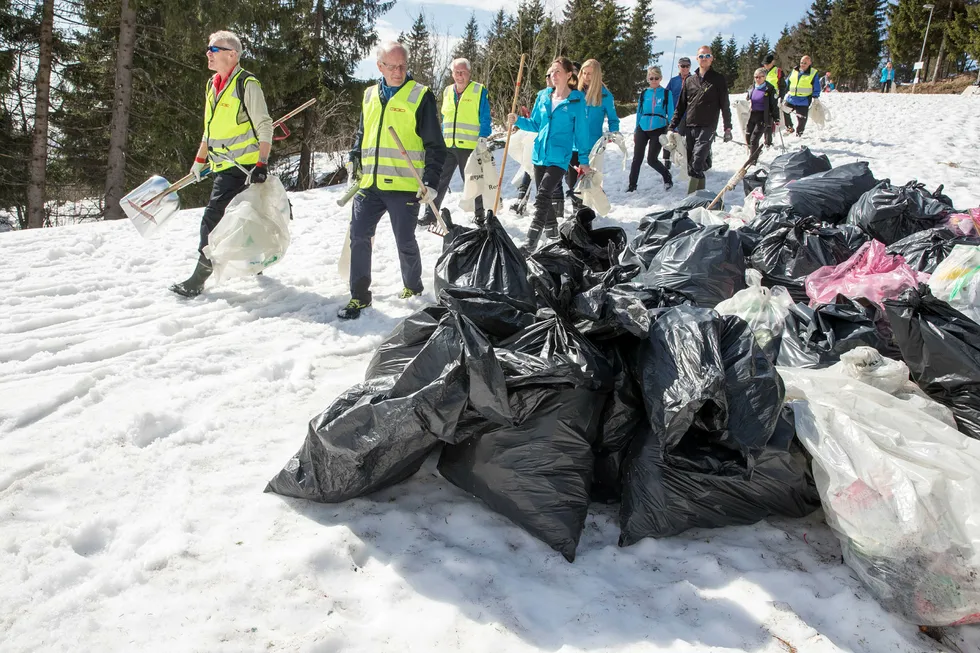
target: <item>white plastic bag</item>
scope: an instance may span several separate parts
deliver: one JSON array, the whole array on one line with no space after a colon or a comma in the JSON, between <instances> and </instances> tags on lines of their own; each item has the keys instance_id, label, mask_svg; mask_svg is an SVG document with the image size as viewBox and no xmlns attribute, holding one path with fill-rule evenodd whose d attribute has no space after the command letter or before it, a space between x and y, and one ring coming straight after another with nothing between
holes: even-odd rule
<instances>
[{"instance_id":1,"label":"white plastic bag","mask_svg":"<svg viewBox=\"0 0 980 653\"><path fill-rule=\"evenodd\" d=\"M751 102L745 99L735 100L733 104L734 112L741 128L742 134L747 134L747 125L751 111Z\"/></svg>"},{"instance_id":2,"label":"white plastic bag","mask_svg":"<svg viewBox=\"0 0 980 653\"><path fill-rule=\"evenodd\" d=\"M511 134L508 152L508 156L516 161L520 167L512 181L515 186L520 184L525 173L531 175L532 180L534 177L533 154L533 149L534 143L537 133L518 130Z\"/></svg>"},{"instance_id":3,"label":"white plastic bag","mask_svg":"<svg viewBox=\"0 0 980 653\"><path fill-rule=\"evenodd\" d=\"M211 233L203 252L212 261L214 278L217 283L225 278L254 275L280 260L284 255L290 243L289 230L290 206L284 187L277 176L270 174L265 182L251 185L232 199L219 223Z\"/></svg>"},{"instance_id":4,"label":"white plastic bag","mask_svg":"<svg viewBox=\"0 0 980 653\"><path fill-rule=\"evenodd\" d=\"M831 121L831 117L830 112L826 105L818 98L815 98L811 103L809 111L809 119L813 121L818 127L822 127Z\"/></svg>"},{"instance_id":5,"label":"white plastic bag","mask_svg":"<svg viewBox=\"0 0 980 653\"><path fill-rule=\"evenodd\" d=\"M745 277L748 288L738 292L732 297L718 304L715 309L720 315L735 315L745 320L749 325L760 347L764 349L781 336L790 307L794 304L792 298L784 287L778 286L771 289L762 286L762 274L756 270L750 269L746 271Z\"/></svg>"},{"instance_id":6,"label":"white plastic bag","mask_svg":"<svg viewBox=\"0 0 980 653\"><path fill-rule=\"evenodd\" d=\"M952 427L958 428L951 410L928 397L910 378L909 369L904 362L883 357L878 351L871 347L861 346L842 354L839 362L831 366L828 370L860 381L894 396L921 410Z\"/></svg>"},{"instance_id":7,"label":"white plastic bag","mask_svg":"<svg viewBox=\"0 0 980 653\"><path fill-rule=\"evenodd\" d=\"M746 226L747 221L742 219L740 215L719 210L710 210L704 207L696 207L688 211L688 217L696 223L707 226L712 226L723 225L728 227L733 230L737 230Z\"/></svg>"},{"instance_id":8,"label":"white plastic bag","mask_svg":"<svg viewBox=\"0 0 980 653\"><path fill-rule=\"evenodd\" d=\"M492 154L484 142L480 142L468 158L464 171L464 184L462 197L458 204L463 211L475 211L475 198L482 195L483 206L490 211L495 200L498 181L498 176Z\"/></svg>"},{"instance_id":9,"label":"white plastic bag","mask_svg":"<svg viewBox=\"0 0 980 653\"><path fill-rule=\"evenodd\" d=\"M980 323L980 246L955 245L949 256L940 263L933 273L929 281L929 286L933 295L947 303L974 321Z\"/></svg>"},{"instance_id":10,"label":"white plastic bag","mask_svg":"<svg viewBox=\"0 0 980 653\"><path fill-rule=\"evenodd\" d=\"M914 624L936 626L980 622L980 519L980 441L973 440L898 398L863 383L829 371L779 367L795 417L798 438L813 457L814 476L828 523L840 540L844 559L883 606Z\"/></svg>"},{"instance_id":11,"label":"white plastic bag","mask_svg":"<svg viewBox=\"0 0 980 653\"><path fill-rule=\"evenodd\" d=\"M602 216L608 215L611 205L602 187L605 153L610 144L618 146L623 153L623 164L624 170L627 153L624 137L619 133L605 132L602 136L594 145L589 155L590 172L581 176L578 180L575 191L581 198L584 205L594 209L597 215Z\"/></svg>"},{"instance_id":12,"label":"white plastic bag","mask_svg":"<svg viewBox=\"0 0 980 653\"><path fill-rule=\"evenodd\" d=\"M670 158L673 165L680 174L687 175L688 169L686 145L686 141L685 137L675 132L669 131L665 134L660 136L659 140L663 148L670 153Z\"/></svg>"}]
</instances>

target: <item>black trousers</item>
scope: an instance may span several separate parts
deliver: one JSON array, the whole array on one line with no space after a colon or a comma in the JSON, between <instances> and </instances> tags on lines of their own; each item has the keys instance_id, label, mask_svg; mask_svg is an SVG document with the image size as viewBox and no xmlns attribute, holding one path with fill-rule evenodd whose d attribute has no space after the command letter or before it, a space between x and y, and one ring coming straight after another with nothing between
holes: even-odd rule
<instances>
[{"instance_id":1,"label":"black trousers","mask_svg":"<svg viewBox=\"0 0 980 653\"><path fill-rule=\"evenodd\" d=\"M575 186L579 175L575 167L579 165L579 152L573 152L565 175L565 179L569 192L571 192Z\"/></svg>"},{"instance_id":2,"label":"black trousers","mask_svg":"<svg viewBox=\"0 0 980 653\"><path fill-rule=\"evenodd\" d=\"M886 93L890 92L891 84L892 86L892 82L891 80L887 80L887 81L881 83L881 91L882 93Z\"/></svg>"},{"instance_id":3,"label":"black trousers","mask_svg":"<svg viewBox=\"0 0 980 653\"><path fill-rule=\"evenodd\" d=\"M221 220L228 205L234 197L246 188L246 174L237 168L232 167L215 174L212 190L208 204L203 213L200 231L199 251L203 256L203 249L208 243L209 235Z\"/></svg>"},{"instance_id":4,"label":"black trousers","mask_svg":"<svg viewBox=\"0 0 980 653\"><path fill-rule=\"evenodd\" d=\"M554 212L552 205L552 200L563 200L562 187L562 180L566 170L557 166L544 166L534 165L535 181L537 190L534 204L535 208L535 215L529 228L534 229L540 229L552 227L557 227L557 217Z\"/></svg>"},{"instance_id":5,"label":"black trousers","mask_svg":"<svg viewBox=\"0 0 980 653\"><path fill-rule=\"evenodd\" d=\"M636 187L644 156L644 150L647 151L647 163L659 173L665 183L673 182L669 171L659 159L658 155L662 148L659 138L666 133L667 127L649 131L638 129L634 130L634 149L629 178L629 187Z\"/></svg>"},{"instance_id":6,"label":"black trousers","mask_svg":"<svg viewBox=\"0 0 980 653\"><path fill-rule=\"evenodd\" d=\"M449 147L437 189L437 196L434 203L440 210L453 176L457 169L465 183L465 167L473 150ZM483 213L483 202L482 195L475 197L475 212L478 216ZM430 207L426 207L425 213L427 217L435 218Z\"/></svg>"},{"instance_id":7,"label":"black trousers","mask_svg":"<svg viewBox=\"0 0 980 653\"><path fill-rule=\"evenodd\" d=\"M755 164L761 151L760 144L765 136L765 146L772 146L772 132L770 127L766 125L764 111L752 111L749 118L746 128L746 141L749 146L752 157L751 163Z\"/></svg>"},{"instance_id":8,"label":"black trousers","mask_svg":"<svg viewBox=\"0 0 980 653\"><path fill-rule=\"evenodd\" d=\"M688 160L688 173L690 177L704 178L705 174L711 167L711 148L717 126L699 126L687 125L686 145Z\"/></svg>"},{"instance_id":9,"label":"black trousers","mask_svg":"<svg viewBox=\"0 0 980 653\"><path fill-rule=\"evenodd\" d=\"M808 121L809 105L804 106L796 106L794 109L797 115L797 125L796 132L798 136L803 134Z\"/></svg>"},{"instance_id":10,"label":"black trousers","mask_svg":"<svg viewBox=\"0 0 980 653\"><path fill-rule=\"evenodd\" d=\"M378 224L384 213L388 213L396 243L404 287L416 292L422 292L422 264L415 231L419 210L419 202L415 192L385 191L371 188L361 190L355 195L350 230L350 287L351 297L370 304L372 297L370 290L372 280L372 241Z\"/></svg>"}]
</instances>

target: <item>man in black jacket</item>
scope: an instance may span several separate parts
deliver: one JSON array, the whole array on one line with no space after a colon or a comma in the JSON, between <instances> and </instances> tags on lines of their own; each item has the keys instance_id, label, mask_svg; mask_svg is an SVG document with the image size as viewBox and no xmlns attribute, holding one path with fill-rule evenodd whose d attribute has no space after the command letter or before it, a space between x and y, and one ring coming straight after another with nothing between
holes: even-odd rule
<instances>
[{"instance_id":1,"label":"man in black jacket","mask_svg":"<svg viewBox=\"0 0 980 653\"><path fill-rule=\"evenodd\" d=\"M676 131L681 116L686 116L687 126L686 140L690 181L688 193L705 188L705 172L711 168L711 145L717 128L720 111L724 121L724 142L732 141L732 122L727 83L723 75L711 69L713 55L709 46L704 45L699 48L698 55L699 68L685 80L671 120L670 129Z\"/></svg>"}]
</instances>

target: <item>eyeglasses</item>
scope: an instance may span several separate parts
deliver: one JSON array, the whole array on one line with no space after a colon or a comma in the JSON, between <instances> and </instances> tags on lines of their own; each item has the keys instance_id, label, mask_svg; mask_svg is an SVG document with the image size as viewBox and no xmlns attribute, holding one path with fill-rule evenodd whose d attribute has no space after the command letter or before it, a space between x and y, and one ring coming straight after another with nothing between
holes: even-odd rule
<instances>
[{"instance_id":1,"label":"eyeglasses","mask_svg":"<svg viewBox=\"0 0 980 653\"><path fill-rule=\"evenodd\" d=\"M704 60L712 58L713 54L699 54L698 57L699 60Z\"/></svg>"},{"instance_id":2,"label":"eyeglasses","mask_svg":"<svg viewBox=\"0 0 980 653\"><path fill-rule=\"evenodd\" d=\"M389 72L402 71L407 71L407 64L397 64L393 65L382 62L381 61L381 65Z\"/></svg>"},{"instance_id":3,"label":"eyeglasses","mask_svg":"<svg viewBox=\"0 0 980 653\"><path fill-rule=\"evenodd\" d=\"M233 49L214 45L210 45L212 46L208 46L206 51L212 53L217 53L223 51L230 51Z\"/></svg>"},{"instance_id":4,"label":"eyeglasses","mask_svg":"<svg viewBox=\"0 0 980 653\"><path fill-rule=\"evenodd\" d=\"M678 66L680 67L678 68L690 68L690 64L682 64Z\"/></svg>"}]
</instances>

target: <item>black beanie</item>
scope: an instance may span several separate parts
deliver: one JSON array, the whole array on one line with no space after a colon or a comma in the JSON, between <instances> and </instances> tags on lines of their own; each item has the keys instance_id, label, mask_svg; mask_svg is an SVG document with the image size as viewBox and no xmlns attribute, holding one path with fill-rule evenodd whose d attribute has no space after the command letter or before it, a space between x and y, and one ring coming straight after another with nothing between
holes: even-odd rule
<instances>
[{"instance_id":1,"label":"black beanie","mask_svg":"<svg viewBox=\"0 0 980 653\"><path fill-rule=\"evenodd\" d=\"M773 54L767 54L764 58L762 62L762 65L767 65L773 63L775 58Z\"/></svg>"}]
</instances>

